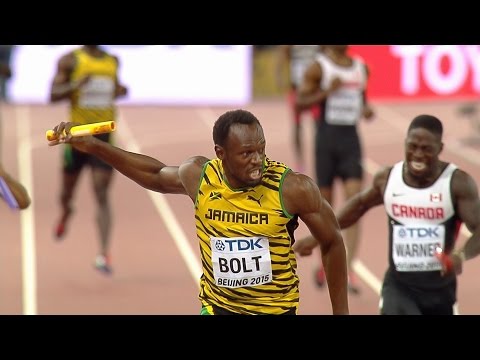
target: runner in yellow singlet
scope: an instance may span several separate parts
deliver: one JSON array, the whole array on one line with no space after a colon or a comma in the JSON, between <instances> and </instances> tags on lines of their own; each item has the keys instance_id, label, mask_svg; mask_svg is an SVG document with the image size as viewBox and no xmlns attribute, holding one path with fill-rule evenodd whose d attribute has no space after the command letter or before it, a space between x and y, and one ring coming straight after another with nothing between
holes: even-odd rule
<instances>
[{"instance_id":1,"label":"runner in yellow singlet","mask_svg":"<svg viewBox=\"0 0 480 360\"><path fill-rule=\"evenodd\" d=\"M105 121L112 121L116 119L116 109L114 103L115 98L126 95L128 89L119 83L118 76L119 61L117 57L106 52L97 45L85 45L61 57L58 62L57 71L52 82L50 98L52 102L68 100L70 104L70 121L79 124L84 124ZM95 268L108 275L112 272L110 253L111 212L108 197L108 193L113 173L112 167L94 156L83 153L67 145L63 154L61 203L62 213L58 222L55 227L55 235L58 240L63 239L68 221L73 212L72 199L82 169L87 165L91 166L91 171L96 201L98 206L97 219L100 243L99 252L95 260ZM111 143L113 134L104 134L95 136L104 142Z\"/></svg>"}]
</instances>

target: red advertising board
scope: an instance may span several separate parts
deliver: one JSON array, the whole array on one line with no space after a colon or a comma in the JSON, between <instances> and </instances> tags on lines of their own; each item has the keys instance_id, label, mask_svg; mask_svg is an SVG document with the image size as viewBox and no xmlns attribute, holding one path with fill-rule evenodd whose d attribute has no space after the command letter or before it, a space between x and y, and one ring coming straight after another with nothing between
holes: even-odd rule
<instances>
[{"instance_id":1,"label":"red advertising board","mask_svg":"<svg viewBox=\"0 0 480 360\"><path fill-rule=\"evenodd\" d=\"M369 99L377 101L398 101L465 100L480 99L480 45L350 45L350 54L362 57L369 66L371 74L368 91Z\"/></svg>"}]
</instances>

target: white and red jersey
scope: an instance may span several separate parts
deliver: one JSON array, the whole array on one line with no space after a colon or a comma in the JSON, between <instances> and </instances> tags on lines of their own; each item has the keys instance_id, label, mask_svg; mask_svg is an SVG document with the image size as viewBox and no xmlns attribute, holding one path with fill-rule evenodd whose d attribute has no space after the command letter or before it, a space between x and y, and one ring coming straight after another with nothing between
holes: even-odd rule
<instances>
[{"instance_id":1,"label":"white and red jersey","mask_svg":"<svg viewBox=\"0 0 480 360\"><path fill-rule=\"evenodd\" d=\"M322 76L320 86L321 90L328 90L332 82L335 78L339 78L342 82L342 86L326 98L324 106L324 119L327 124L334 125L356 125L361 118L364 104L364 94L367 84L368 76L364 62L359 58L352 58L352 65L347 67L337 64L325 54L320 53L316 55L316 60L320 65L322 69Z\"/></svg>"},{"instance_id":2,"label":"white and red jersey","mask_svg":"<svg viewBox=\"0 0 480 360\"><path fill-rule=\"evenodd\" d=\"M438 285L443 281L439 271L443 268L435 256L436 247L440 247L448 253L453 248L461 223L456 215L455 208L451 192L451 181L457 166L451 163L447 165L439 177L431 186L423 188L415 188L406 184L403 179L404 162L402 161L394 165L389 175L384 194L384 206L388 216L389 236L389 257L390 269L396 273L397 278L417 286L423 284L430 286L437 284Z\"/></svg>"}]
</instances>

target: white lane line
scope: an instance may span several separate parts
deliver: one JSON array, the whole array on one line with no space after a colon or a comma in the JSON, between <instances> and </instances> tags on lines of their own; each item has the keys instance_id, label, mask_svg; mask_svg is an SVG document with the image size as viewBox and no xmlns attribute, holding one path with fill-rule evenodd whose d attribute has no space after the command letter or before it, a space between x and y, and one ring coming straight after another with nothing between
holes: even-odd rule
<instances>
[{"instance_id":1,"label":"white lane line","mask_svg":"<svg viewBox=\"0 0 480 360\"><path fill-rule=\"evenodd\" d=\"M188 269L196 284L199 288L199 280L202 273L201 265L186 236L166 199L165 195L150 190L146 190L151 199L154 204L157 211L164 223L188 268ZM141 148L135 140L132 132L125 118L119 115L118 123L120 124L117 131L119 136L126 145L126 150L137 153L141 153Z\"/></svg>"},{"instance_id":2,"label":"white lane line","mask_svg":"<svg viewBox=\"0 0 480 360\"><path fill-rule=\"evenodd\" d=\"M358 276L378 295L382 294L381 293L382 281L377 277L373 273L363 262L358 259L355 259L352 264L353 269ZM363 158L365 171L371 175L376 173L380 169L380 165L368 158Z\"/></svg>"},{"instance_id":3,"label":"white lane line","mask_svg":"<svg viewBox=\"0 0 480 360\"><path fill-rule=\"evenodd\" d=\"M352 267L356 274L378 295L381 293L382 281L377 277L368 269L364 263L357 259L355 259L352 264Z\"/></svg>"},{"instance_id":4,"label":"white lane line","mask_svg":"<svg viewBox=\"0 0 480 360\"><path fill-rule=\"evenodd\" d=\"M35 208L33 187L32 164L32 150L30 138L30 113L28 107L24 106L15 106L17 130L17 149L18 159L19 179L22 184L27 190L32 200L32 204L26 209L20 211L22 248L22 289L23 315L37 315L37 300L36 259L34 206Z\"/></svg>"}]
</instances>

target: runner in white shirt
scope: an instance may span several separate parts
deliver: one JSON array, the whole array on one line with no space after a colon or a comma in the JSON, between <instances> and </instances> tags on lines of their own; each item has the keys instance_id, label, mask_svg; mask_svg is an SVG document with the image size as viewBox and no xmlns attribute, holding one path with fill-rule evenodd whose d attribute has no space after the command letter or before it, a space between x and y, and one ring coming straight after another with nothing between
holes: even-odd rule
<instances>
[{"instance_id":1,"label":"runner in white shirt","mask_svg":"<svg viewBox=\"0 0 480 360\"><path fill-rule=\"evenodd\" d=\"M347 228L356 222L371 208L383 204L388 217L389 237L389 265L385 274L381 295L380 314L419 315L452 315L457 293L457 277L462 271L463 262L477 256L480 252L480 203L477 185L470 175L453 164L441 161L439 156L443 148L442 138L443 126L439 119L430 115L419 115L413 119L409 127L405 144L405 160L376 172L371 186L349 200L337 214L341 228ZM473 234L463 246L454 246L462 221ZM304 238L295 243L295 250L302 255L308 255L314 247L310 238ZM436 252L437 248L442 250L441 256Z\"/></svg>"}]
</instances>

